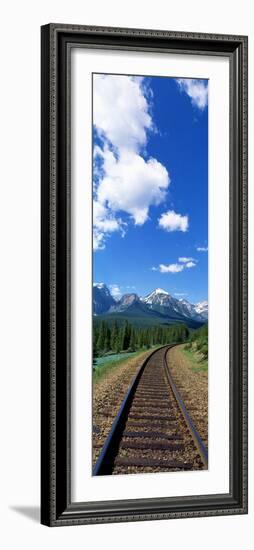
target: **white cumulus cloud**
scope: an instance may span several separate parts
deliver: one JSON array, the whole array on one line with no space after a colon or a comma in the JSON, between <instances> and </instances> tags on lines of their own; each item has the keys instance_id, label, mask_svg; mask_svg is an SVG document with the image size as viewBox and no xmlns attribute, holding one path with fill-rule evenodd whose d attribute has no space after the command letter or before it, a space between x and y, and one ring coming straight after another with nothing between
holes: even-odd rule
<instances>
[{"instance_id":1,"label":"white cumulus cloud","mask_svg":"<svg viewBox=\"0 0 254 550\"><path fill-rule=\"evenodd\" d=\"M116 284L113 284L109 285L109 286L111 294L115 299L119 299L121 297L122 293L120 287Z\"/></svg>"},{"instance_id":2,"label":"white cumulus cloud","mask_svg":"<svg viewBox=\"0 0 254 550\"><path fill-rule=\"evenodd\" d=\"M179 231L186 232L188 229L189 223L188 216L186 215L182 215L177 213L172 210L170 210L162 214L158 221L159 221L159 227L169 232L175 231Z\"/></svg>"},{"instance_id":3,"label":"white cumulus cloud","mask_svg":"<svg viewBox=\"0 0 254 550\"><path fill-rule=\"evenodd\" d=\"M120 218L116 219L112 214L109 209L99 202L95 200L93 202L93 246L94 250L100 250L105 248L105 240L107 236L111 233L116 231L120 231L123 236L125 232L124 229L124 224Z\"/></svg>"},{"instance_id":4,"label":"white cumulus cloud","mask_svg":"<svg viewBox=\"0 0 254 550\"><path fill-rule=\"evenodd\" d=\"M168 173L165 167L155 159L152 158L146 161L139 155L132 151L122 150L117 158L114 153L107 148L99 152L103 162L104 173L97 190L97 199L101 205L107 205L110 210L114 212L122 211L129 214L137 225L142 225L148 219L149 207L152 205L157 205L164 200L169 183L169 178Z\"/></svg>"},{"instance_id":5,"label":"white cumulus cloud","mask_svg":"<svg viewBox=\"0 0 254 550\"><path fill-rule=\"evenodd\" d=\"M208 247L197 247L196 251L197 250L199 252L207 252L208 251Z\"/></svg>"},{"instance_id":6,"label":"white cumulus cloud","mask_svg":"<svg viewBox=\"0 0 254 550\"><path fill-rule=\"evenodd\" d=\"M93 78L93 121L99 133L105 136L116 148L137 151L147 143L147 130L153 130L153 125L152 119L149 113L149 106L142 87L142 78L133 77L129 77L125 75L107 75L95 74Z\"/></svg>"},{"instance_id":7,"label":"white cumulus cloud","mask_svg":"<svg viewBox=\"0 0 254 550\"><path fill-rule=\"evenodd\" d=\"M193 261L195 261L194 258L190 257L180 257L179 256L178 261L182 263L187 263Z\"/></svg>"},{"instance_id":8,"label":"white cumulus cloud","mask_svg":"<svg viewBox=\"0 0 254 550\"><path fill-rule=\"evenodd\" d=\"M182 264L173 263L168 265L162 264L159 265L159 271L162 273L178 273L184 270L184 265Z\"/></svg>"},{"instance_id":9,"label":"white cumulus cloud","mask_svg":"<svg viewBox=\"0 0 254 550\"><path fill-rule=\"evenodd\" d=\"M208 103L208 84L206 80L181 78L175 80L176 81L181 91L185 92L191 100L192 104L201 110L203 110L207 107Z\"/></svg>"},{"instance_id":10,"label":"white cumulus cloud","mask_svg":"<svg viewBox=\"0 0 254 550\"><path fill-rule=\"evenodd\" d=\"M94 185L94 197L99 215L93 218L96 249L104 248L107 237L114 231L120 231L124 234L124 225L120 215L127 214L136 225L143 225L149 218L149 210L152 205L158 205L164 200L170 183L170 178L167 170L156 158L144 158L141 153L147 142L148 132L155 130L152 118L149 112L148 92L144 88L142 78L117 75L94 75L93 88L93 117L94 125L102 142L102 146L95 145L94 150L94 174L96 181Z\"/></svg>"},{"instance_id":11,"label":"white cumulus cloud","mask_svg":"<svg viewBox=\"0 0 254 550\"><path fill-rule=\"evenodd\" d=\"M196 260L194 260L190 258L180 257L179 259L178 257L178 262L169 264L161 264L160 263L158 267L152 267L151 270L154 271L158 271L161 273L173 273L173 274L182 272L183 270L193 268L191 267L196 267L197 263Z\"/></svg>"}]
</instances>

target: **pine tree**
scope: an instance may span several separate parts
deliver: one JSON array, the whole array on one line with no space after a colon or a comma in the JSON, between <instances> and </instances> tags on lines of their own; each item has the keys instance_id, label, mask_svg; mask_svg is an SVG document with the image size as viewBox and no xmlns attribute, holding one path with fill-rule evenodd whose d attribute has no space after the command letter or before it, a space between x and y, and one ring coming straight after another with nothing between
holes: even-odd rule
<instances>
[{"instance_id":1,"label":"pine tree","mask_svg":"<svg viewBox=\"0 0 254 550\"><path fill-rule=\"evenodd\" d=\"M118 347L118 340L119 342L118 335L119 330L118 327L117 322L115 321L111 330L110 344L111 350L116 351L117 351Z\"/></svg>"},{"instance_id":2,"label":"pine tree","mask_svg":"<svg viewBox=\"0 0 254 550\"><path fill-rule=\"evenodd\" d=\"M117 341L116 346L116 353L119 353L123 348L122 349L123 335L121 327L118 331Z\"/></svg>"},{"instance_id":3,"label":"pine tree","mask_svg":"<svg viewBox=\"0 0 254 550\"><path fill-rule=\"evenodd\" d=\"M176 325L164 326L159 325L146 328L137 328L131 324L126 320L123 326L119 326L115 320L112 325L108 325L104 320L99 325L95 323L93 330L93 356L95 357L99 354L105 353L112 351L117 353L128 350L134 351L138 349L149 348L155 345L164 345L172 343L179 343L185 341L187 338L192 339L192 334L190 335L188 327L180 324ZM207 342L207 327L204 329L200 329L200 337Z\"/></svg>"},{"instance_id":4,"label":"pine tree","mask_svg":"<svg viewBox=\"0 0 254 550\"><path fill-rule=\"evenodd\" d=\"M130 342L129 346L131 351L135 351L136 349L136 338L135 329L132 327L131 326Z\"/></svg>"},{"instance_id":5,"label":"pine tree","mask_svg":"<svg viewBox=\"0 0 254 550\"><path fill-rule=\"evenodd\" d=\"M105 321L102 321L100 325L98 339L97 344L97 348L100 353L103 353L105 348L106 327Z\"/></svg>"},{"instance_id":6,"label":"pine tree","mask_svg":"<svg viewBox=\"0 0 254 550\"><path fill-rule=\"evenodd\" d=\"M128 322L129 321L126 321L123 328L122 343L122 348L123 350L127 350L129 348L130 342L130 330L131 332L130 326Z\"/></svg>"},{"instance_id":7,"label":"pine tree","mask_svg":"<svg viewBox=\"0 0 254 550\"><path fill-rule=\"evenodd\" d=\"M106 352L110 351L111 347L111 333L110 329L106 324L105 331L104 349L104 352Z\"/></svg>"}]
</instances>

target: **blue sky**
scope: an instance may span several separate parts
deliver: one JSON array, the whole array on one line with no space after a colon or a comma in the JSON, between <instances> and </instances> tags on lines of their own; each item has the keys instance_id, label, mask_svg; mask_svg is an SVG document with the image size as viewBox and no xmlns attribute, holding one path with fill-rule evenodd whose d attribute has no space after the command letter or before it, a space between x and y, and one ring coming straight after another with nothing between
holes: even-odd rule
<instances>
[{"instance_id":1,"label":"blue sky","mask_svg":"<svg viewBox=\"0 0 254 550\"><path fill-rule=\"evenodd\" d=\"M123 75L105 75L93 74L93 145L94 155L93 184L94 204L93 208L94 236L93 275L94 282L105 282L117 298L128 292L135 292L143 297L158 286L178 298L184 298L193 303L206 300L208 296L208 82L203 80L157 77L139 77Z\"/></svg>"}]
</instances>

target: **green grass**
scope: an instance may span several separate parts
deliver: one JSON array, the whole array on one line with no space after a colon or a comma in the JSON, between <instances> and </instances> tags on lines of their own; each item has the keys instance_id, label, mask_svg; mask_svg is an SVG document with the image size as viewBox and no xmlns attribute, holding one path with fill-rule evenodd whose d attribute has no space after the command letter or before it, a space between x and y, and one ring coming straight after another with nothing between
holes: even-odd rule
<instances>
[{"instance_id":1,"label":"green grass","mask_svg":"<svg viewBox=\"0 0 254 550\"><path fill-rule=\"evenodd\" d=\"M109 354L105 354L104 356L96 358L94 361L94 365L93 366L95 370L100 369L104 367L108 364L112 364L116 362L121 362L127 358L135 356L136 352L125 352L127 353L123 353L113 354L114 353Z\"/></svg>"},{"instance_id":2,"label":"green grass","mask_svg":"<svg viewBox=\"0 0 254 550\"><path fill-rule=\"evenodd\" d=\"M141 356L146 352L161 347L161 343L160 345L153 346L149 349L145 348L134 352L122 353L111 355L106 355L102 357L95 359L93 366L93 383L97 383L100 380L108 375L111 371L116 369L116 368L121 366L125 363L127 363L129 359L135 358Z\"/></svg>"},{"instance_id":3,"label":"green grass","mask_svg":"<svg viewBox=\"0 0 254 550\"><path fill-rule=\"evenodd\" d=\"M125 363L130 359L140 356L147 350L144 349L139 351L123 354L118 354L118 356L105 356L99 359L100 363L93 365L93 383L97 383L100 380L108 375L111 371L116 369L121 366ZM119 359L116 358L119 357Z\"/></svg>"},{"instance_id":4,"label":"green grass","mask_svg":"<svg viewBox=\"0 0 254 550\"><path fill-rule=\"evenodd\" d=\"M206 359L201 359L199 354L197 352L187 349L183 348L181 351L185 356L192 364L192 370L196 372L207 372L208 370L208 360Z\"/></svg>"},{"instance_id":5,"label":"green grass","mask_svg":"<svg viewBox=\"0 0 254 550\"><path fill-rule=\"evenodd\" d=\"M132 355L136 352L130 351L129 352L115 353L107 353L101 357L97 357L94 361L94 366L97 370L98 369L102 367L106 364L109 363L113 363L116 361L122 360L123 359L127 359L127 357L132 357Z\"/></svg>"}]
</instances>

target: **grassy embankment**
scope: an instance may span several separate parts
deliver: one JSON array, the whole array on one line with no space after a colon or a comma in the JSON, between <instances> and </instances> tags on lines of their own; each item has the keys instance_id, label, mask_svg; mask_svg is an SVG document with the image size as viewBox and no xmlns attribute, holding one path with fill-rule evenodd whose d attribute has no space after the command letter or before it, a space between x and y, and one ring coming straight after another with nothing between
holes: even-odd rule
<instances>
[{"instance_id":1,"label":"grassy embankment","mask_svg":"<svg viewBox=\"0 0 254 550\"><path fill-rule=\"evenodd\" d=\"M189 337L188 341L182 350L182 352L192 364L192 369L197 372L206 372L208 369L208 325L204 325L204 326L197 330L192 332Z\"/></svg>"},{"instance_id":2,"label":"grassy embankment","mask_svg":"<svg viewBox=\"0 0 254 550\"><path fill-rule=\"evenodd\" d=\"M93 367L93 383L95 384L105 378L114 370L126 364L136 358L142 358L142 355L145 355L148 350L147 349L143 349L138 351L126 353L122 353L111 355L107 355L97 359L95 364Z\"/></svg>"}]
</instances>

